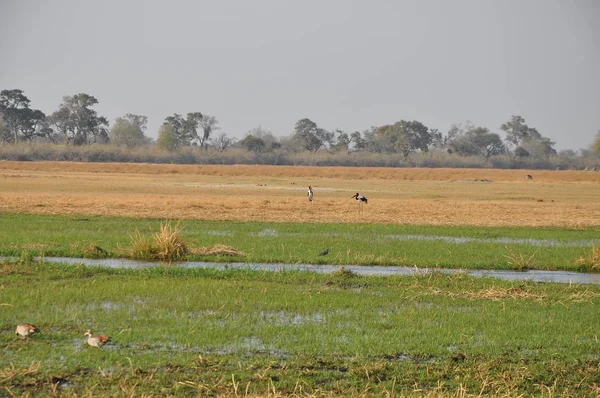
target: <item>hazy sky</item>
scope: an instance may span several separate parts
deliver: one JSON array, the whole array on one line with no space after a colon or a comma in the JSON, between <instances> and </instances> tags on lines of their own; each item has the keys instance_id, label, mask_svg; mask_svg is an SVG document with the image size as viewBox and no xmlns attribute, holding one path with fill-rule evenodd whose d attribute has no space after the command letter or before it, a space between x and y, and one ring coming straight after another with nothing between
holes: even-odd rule
<instances>
[{"instance_id":1,"label":"hazy sky","mask_svg":"<svg viewBox=\"0 0 600 398\"><path fill-rule=\"evenodd\" d=\"M216 116L224 133L238 138L259 124L279 136L290 135L297 120L307 117L326 129L338 128L351 132L402 120L416 120L446 133L452 124L469 120L494 132L515 113L524 117L528 125L556 142L556 150L588 148L600 126L600 0L391 0L387 1L315 0L124 1L116 0L0 0L0 89L21 88L32 101L32 106L49 114L58 108L63 96L85 92L98 98L97 112L111 120L130 112L149 117L147 135L154 137L165 116L196 111Z\"/></svg>"}]
</instances>

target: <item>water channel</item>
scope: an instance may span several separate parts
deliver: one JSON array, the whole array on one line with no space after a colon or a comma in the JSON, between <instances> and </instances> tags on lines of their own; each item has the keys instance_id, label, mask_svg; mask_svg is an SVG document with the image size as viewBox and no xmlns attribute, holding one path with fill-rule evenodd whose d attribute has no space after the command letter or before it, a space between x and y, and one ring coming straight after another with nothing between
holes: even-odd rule
<instances>
[{"instance_id":1,"label":"water channel","mask_svg":"<svg viewBox=\"0 0 600 398\"><path fill-rule=\"evenodd\" d=\"M481 270L459 269L423 268L400 266L369 266L343 265L344 269L359 275L387 276L392 275L421 275L435 272L451 274L456 273L465 273L477 277L489 277L512 281L525 281L600 285L600 274L571 272L558 270L554 271L538 270L518 271L502 270ZM232 263L202 262L189 261L174 263L170 265L186 268L211 268L224 270L231 269L237 269L271 271L294 270L323 273L332 273L338 271L342 266L336 265L289 264L249 263L236 262ZM154 262L112 258L104 259L94 259L59 257L43 257L44 261L55 263L80 264L88 266L99 266L111 268L119 268L136 269L160 266L164 264Z\"/></svg>"}]
</instances>

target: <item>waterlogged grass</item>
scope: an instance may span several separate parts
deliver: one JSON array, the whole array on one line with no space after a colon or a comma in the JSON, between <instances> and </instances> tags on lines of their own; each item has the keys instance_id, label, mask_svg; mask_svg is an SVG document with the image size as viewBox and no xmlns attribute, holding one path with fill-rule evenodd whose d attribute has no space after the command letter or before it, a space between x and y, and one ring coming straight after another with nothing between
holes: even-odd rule
<instances>
[{"instance_id":1,"label":"waterlogged grass","mask_svg":"<svg viewBox=\"0 0 600 398\"><path fill-rule=\"evenodd\" d=\"M592 227L584 229L546 228L505 228L356 224L288 223L184 220L178 221L120 218L24 215L3 215L0 219L0 256L20 256L24 250L34 255L81 257L130 257L136 250L132 248L147 239L146 246L151 247L150 241L169 222L177 225L178 236L189 250L184 259L215 261L244 261L248 262L379 265L403 265L410 266L497 269L554 269L598 272L597 261L593 262L594 252L600 244L600 229ZM239 251L240 255L203 254L216 245L224 245ZM316 254L329 247L329 255L320 257Z\"/></svg>"},{"instance_id":2,"label":"waterlogged grass","mask_svg":"<svg viewBox=\"0 0 600 398\"><path fill-rule=\"evenodd\" d=\"M167 266L138 270L118 270L33 262L25 256L19 263L0 262L0 387L9 395L49 395L140 396L145 395L280 396L344 396L401 394L418 396L539 395L598 396L600 375L599 317L600 287L588 286L504 282L492 279L476 279L462 274L407 277L359 277L343 270L333 275L298 272L219 271L208 269L185 269ZM100 350L84 345L83 333L87 328L110 336L114 342ZM18 322L33 322L42 332L23 342L13 332Z\"/></svg>"}]
</instances>

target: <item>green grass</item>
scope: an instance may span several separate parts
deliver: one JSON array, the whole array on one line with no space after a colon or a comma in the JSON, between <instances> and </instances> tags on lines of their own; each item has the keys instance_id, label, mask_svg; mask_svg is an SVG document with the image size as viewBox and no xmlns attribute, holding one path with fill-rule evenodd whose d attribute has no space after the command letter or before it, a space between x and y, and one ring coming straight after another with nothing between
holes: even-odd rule
<instances>
[{"instance_id":1,"label":"green grass","mask_svg":"<svg viewBox=\"0 0 600 398\"><path fill-rule=\"evenodd\" d=\"M191 260L263 262L276 263L314 263L377 265L405 265L410 266L497 269L555 269L585 271L598 271L591 262L577 261L592 256L592 245L600 243L600 229L447 227L433 226L351 224L278 223L185 220L181 222L181 237L188 248L209 247L217 244L228 245L242 252L246 256L206 256L189 253L185 258ZM149 238L158 233L164 220L116 218L21 215L1 215L0 220L0 256L20 256L24 249L33 255L79 257L126 256L131 253L132 237L136 230ZM316 255L325 248L331 249L325 258ZM104 254L90 248L98 245L109 253Z\"/></svg>"},{"instance_id":2,"label":"green grass","mask_svg":"<svg viewBox=\"0 0 600 398\"><path fill-rule=\"evenodd\" d=\"M468 395L544 395L598 396L599 390L600 286L587 286L504 282L488 278L476 279L463 274L404 277L361 277L342 271L332 275L290 271L270 272L179 268L167 266L138 270L119 270L34 262L26 257L17 263L0 262L0 388L11 394L52 395L52 376L67 379L70 384L57 392L69 395L117 396L168 395L344 395L349 396L399 394L463 396ZM85 346L82 333L88 329L111 336L114 343L102 349ZM13 332L18 322L33 322L42 332L23 342Z\"/></svg>"}]
</instances>

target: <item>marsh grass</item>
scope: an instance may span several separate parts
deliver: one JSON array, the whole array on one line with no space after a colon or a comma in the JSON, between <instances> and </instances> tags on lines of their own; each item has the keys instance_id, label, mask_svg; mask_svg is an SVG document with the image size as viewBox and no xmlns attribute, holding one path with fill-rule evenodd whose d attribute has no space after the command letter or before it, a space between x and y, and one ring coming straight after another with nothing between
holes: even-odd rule
<instances>
[{"instance_id":1,"label":"marsh grass","mask_svg":"<svg viewBox=\"0 0 600 398\"><path fill-rule=\"evenodd\" d=\"M584 270L595 271L600 271L600 246L595 246L591 248L591 253L586 257L580 257L576 262L577 265Z\"/></svg>"},{"instance_id":2,"label":"marsh grass","mask_svg":"<svg viewBox=\"0 0 600 398\"><path fill-rule=\"evenodd\" d=\"M0 256L19 257L25 252L33 256L61 257L125 257L147 260L168 261L169 255L159 255L155 237L163 231L162 240L172 253L182 253L182 246L187 250L180 260L229 262L236 261L267 263L358 265L396 265L413 267L487 269L547 269L576 270L598 272L598 267L580 265L577 261L594 245L598 246L600 229L594 228L575 229L555 228L493 228L360 224L313 224L193 220L173 221L146 219L25 215L2 215L0 232ZM327 246L330 250L328 256L317 256ZM98 252L95 245L108 253Z\"/></svg>"},{"instance_id":3,"label":"marsh grass","mask_svg":"<svg viewBox=\"0 0 600 398\"><path fill-rule=\"evenodd\" d=\"M506 246L506 250L510 253L503 256L508 259L508 263L511 268L517 270L521 271L525 271L533 268L534 266L533 260L537 252L537 251L532 254L528 256L520 252L516 252L512 249Z\"/></svg>"},{"instance_id":4,"label":"marsh grass","mask_svg":"<svg viewBox=\"0 0 600 398\"><path fill-rule=\"evenodd\" d=\"M172 266L135 270L110 269L47 263L14 261L12 271L1 278L3 307L0 313L0 345L3 349L0 370L0 389L15 395L172 396L429 396L597 396L600 371L597 365L599 318L595 316L600 300L600 286L586 286L504 282L486 278L476 279L463 274L449 275L432 273L408 277L364 277L341 270L332 276L300 271L265 272L245 270L185 269ZM100 350L85 345L82 334L88 327L111 336L113 344ZM42 331L26 341L14 337L14 323L33 321Z\"/></svg>"}]
</instances>

